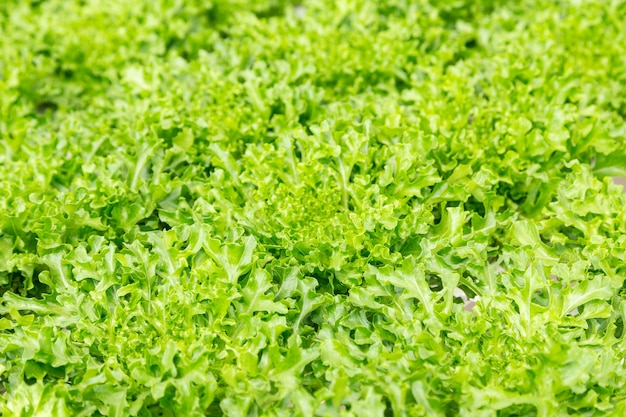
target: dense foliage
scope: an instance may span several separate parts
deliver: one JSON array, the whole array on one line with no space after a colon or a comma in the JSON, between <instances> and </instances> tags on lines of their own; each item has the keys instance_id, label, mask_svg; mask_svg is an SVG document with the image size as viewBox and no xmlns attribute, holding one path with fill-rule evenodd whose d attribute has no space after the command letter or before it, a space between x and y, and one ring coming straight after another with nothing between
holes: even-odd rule
<instances>
[{"instance_id":1,"label":"dense foliage","mask_svg":"<svg viewBox=\"0 0 626 417\"><path fill-rule=\"evenodd\" d=\"M379 0L231 1L177 0L5 0L0 3L0 412L4 416L626 416L626 286L626 196L611 178L626 175L626 2L622 0Z\"/></svg>"}]
</instances>

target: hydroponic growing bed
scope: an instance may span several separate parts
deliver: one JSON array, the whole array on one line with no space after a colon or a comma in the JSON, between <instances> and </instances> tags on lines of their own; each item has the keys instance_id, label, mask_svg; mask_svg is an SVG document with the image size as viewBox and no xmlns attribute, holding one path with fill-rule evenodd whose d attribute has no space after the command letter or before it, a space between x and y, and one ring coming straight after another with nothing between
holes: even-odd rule
<instances>
[{"instance_id":1,"label":"hydroponic growing bed","mask_svg":"<svg viewBox=\"0 0 626 417\"><path fill-rule=\"evenodd\" d=\"M200 0L7 0L0 2L0 410L1 416L626 416L625 316L626 196L611 178L626 177L626 2L622 0L417 0L204 1Z\"/></svg>"}]
</instances>

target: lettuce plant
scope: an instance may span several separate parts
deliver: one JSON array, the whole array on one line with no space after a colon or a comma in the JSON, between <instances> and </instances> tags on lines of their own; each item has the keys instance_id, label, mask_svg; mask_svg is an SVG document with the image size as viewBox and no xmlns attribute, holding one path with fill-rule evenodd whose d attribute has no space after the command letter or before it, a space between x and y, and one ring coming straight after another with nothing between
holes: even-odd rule
<instances>
[{"instance_id":1,"label":"lettuce plant","mask_svg":"<svg viewBox=\"0 0 626 417\"><path fill-rule=\"evenodd\" d=\"M622 0L379 0L213 0L3 0L0 5L0 414L4 416L566 416L626 416L626 285L626 196L612 178L626 176L626 2Z\"/></svg>"}]
</instances>

